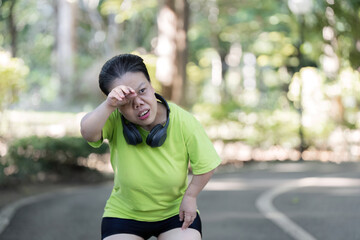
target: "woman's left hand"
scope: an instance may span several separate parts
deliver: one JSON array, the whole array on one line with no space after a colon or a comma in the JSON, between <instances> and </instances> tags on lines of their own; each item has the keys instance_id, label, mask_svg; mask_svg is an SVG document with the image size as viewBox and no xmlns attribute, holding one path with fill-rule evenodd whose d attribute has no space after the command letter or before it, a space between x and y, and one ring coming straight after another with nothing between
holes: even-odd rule
<instances>
[{"instance_id":1,"label":"woman's left hand","mask_svg":"<svg viewBox=\"0 0 360 240\"><path fill-rule=\"evenodd\" d=\"M180 206L179 217L180 215L180 221L184 221L182 227L182 229L185 229L189 227L193 222L197 215L197 206L196 197L188 196L185 194L183 198L182 202Z\"/></svg>"}]
</instances>

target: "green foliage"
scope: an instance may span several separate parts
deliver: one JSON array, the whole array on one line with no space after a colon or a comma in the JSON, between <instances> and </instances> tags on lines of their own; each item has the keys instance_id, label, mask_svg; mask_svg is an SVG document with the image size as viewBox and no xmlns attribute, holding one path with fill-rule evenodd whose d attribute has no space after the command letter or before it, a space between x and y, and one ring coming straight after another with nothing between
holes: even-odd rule
<instances>
[{"instance_id":1,"label":"green foliage","mask_svg":"<svg viewBox=\"0 0 360 240\"><path fill-rule=\"evenodd\" d=\"M39 174L49 175L54 174L60 178L76 178L77 173L85 171L89 173L94 172L78 164L78 159L82 157L86 158L92 153L102 154L108 151L107 145L103 145L99 148L93 149L87 142L81 138L75 137L70 137L56 138L31 136L30 137L19 139L11 143L6 156L6 162L3 168L7 166L12 166L15 170L11 173L9 177L22 180L37 180ZM1 170L0 175L5 173Z\"/></svg>"},{"instance_id":2,"label":"green foliage","mask_svg":"<svg viewBox=\"0 0 360 240\"><path fill-rule=\"evenodd\" d=\"M25 78L29 71L28 67L24 63L21 59L17 58L12 58L9 53L0 50L0 77L1 75L0 82L0 111L9 104L13 103L18 100L19 93L25 88Z\"/></svg>"},{"instance_id":3,"label":"green foliage","mask_svg":"<svg viewBox=\"0 0 360 240\"><path fill-rule=\"evenodd\" d=\"M258 55L258 62L259 66L263 66L270 65L276 68L289 64L291 66L295 65L295 66L299 65L297 60L290 57L296 54L297 51L295 47L293 46L289 37L286 37L284 33L274 32L265 32L260 35L254 43L253 48L253 52Z\"/></svg>"},{"instance_id":4,"label":"green foliage","mask_svg":"<svg viewBox=\"0 0 360 240\"><path fill-rule=\"evenodd\" d=\"M213 136L210 130L209 136L214 140L220 139L226 141L241 141L253 147L259 147L268 148L274 145L296 148L298 143L298 118L297 113L293 110L263 110L255 111L251 109L240 109L239 105L233 102L230 102L224 105L208 104L196 104L193 109L201 121L207 128L211 129L212 126L216 126L220 130ZM309 136L309 140L313 135Z\"/></svg>"},{"instance_id":5,"label":"green foliage","mask_svg":"<svg viewBox=\"0 0 360 240\"><path fill-rule=\"evenodd\" d=\"M259 0L229 1L223 0L211 1L187 0L189 7L188 53L186 93L185 97L190 105L195 105L194 112L200 115L207 115L205 123L213 126L221 122L238 122L237 127L247 129L251 134L245 134L232 140L242 139L253 145L263 145L287 143L292 146L296 146L297 129L300 123L297 111L305 100L309 103L302 106L305 121L304 132L307 143L314 146L328 137L336 123L350 129L360 127L359 114L360 99L359 94L360 42L360 19L360 1L356 0L328 1L314 0L312 10L304 15L296 15L288 8L288 1L263 1ZM99 89L96 79L102 64L109 56L125 52L138 52L144 57L156 89L160 91L160 84L155 80L156 62L154 50L157 40L157 15L163 2L152 0L147 1L135 0L103 0L99 1L75 1L76 17L74 26L75 72L74 80L67 89L74 89L74 99L59 99L58 108L66 109L64 102L74 103L71 110L85 107L92 108L104 98L93 93ZM21 71L11 69L13 75L1 72L0 87L1 102L7 101L4 106L16 99L23 86L25 76L28 89L21 94L22 107L30 107L32 111L40 105L52 104L59 97L58 92L62 83L56 71L56 30L59 23L54 16L58 7L56 1L17 0L13 11L17 33L17 53L31 70L27 76L25 64ZM8 31L11 0L3 0L0 10L0 46L8 51L12 46L12 36ZM316 68L321 79L319 85L312 87L315 91L305 96L301 96L298 78L301 70L310 66ZM221 82L213 83L214 68L220 66L222 75ZM311 111L320 105L321 117L318 117L319 111ZM6 80L9 75L20 82ZM282 121L279 116L287 121Z\"/></svg>"},{"instance_id":6,"label":"green foliage","mask_svg":"<svg viewBox=\"0 0 360 240\"><path fill-rule=\"evenodd\" d=\"M121 23L134 17L140 14L145 10L150 8L154 8L157 6L157 2L154 0L143 1L139 0L128 1L124 4L125 1L112 0L108 0L103 2L100 6L100 10L101 14L105 15L116 14L116 18L115 19L117 23Z\"/></svg>"},{"instance_id":7,"label":"green foliage","mask_svg":"<svg viewBox=\"0 0 360 240\"><path fill-rule=\"evenodd\" d=\"M117 49L124 51L130 52L138 48L143 48L147 50L151 49L151 40L156 37L156 15L158 8L158 2L154 0L143 1L139 0L122 1L114 0L101 1L98 8L101 15L105 18L112 17L116 27L119 27L123 33L121 33L122 37L118 38Z\"/></svg>"},{"instance_id":8,"label":"green foliage","mask_svg":"<svg viewBox=\"0 0 360 240\"><path fill-rule=\"evenodd\" d=\"M2 156L0 154L0 186L2 185L6 185L8 181L7 177L5 173L6 169L9 165L8 164Z\"/></svg>"},{"instance_id":9,"label":"green foliage","mask_svg":"<svg viewBox=\"0 0 360 240\"><path fill-rule=\"evenodd\" d=\"M51 58L54 53L56 39L55 38L55 25L56 20L55 13L51 2L47 1L36 1L32 0L26 1L18 0L14 1L10 0L3 0L0 10L0 46L8 51L12 48L12 34L9 33L9 18L11 1L15 4L12 15L14 19L14 27L16 30L15 36L16 48L16 57L20 57L23 60L30 70L26 77L26 91L21 92L20 100L20 104L27 106L25 107L33 106L40 103L46 103L54 100L57 94L54 90L54 79L54 68L53 66L54 62ZM56 86L58 90L60 88Z\"/></svg>"}]
</instances>

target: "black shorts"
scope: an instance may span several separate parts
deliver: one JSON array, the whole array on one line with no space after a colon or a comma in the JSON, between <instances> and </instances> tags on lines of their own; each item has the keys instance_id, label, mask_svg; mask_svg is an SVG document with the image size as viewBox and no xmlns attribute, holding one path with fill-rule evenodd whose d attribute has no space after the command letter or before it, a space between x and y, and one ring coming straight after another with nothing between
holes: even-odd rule
<instances>
[{"instance_id":1,"label":"black shorts","mask_svg":"<svg viewBox=\"0 0 360 240\"><path fill-rule=\"evenodd\" d=\"M158 237L162 233L177 228L181 228L183 223L179 219L179 215L177 215L161 221L153 222L146 222L127 219L108 217L104 217L102 220L101 229L102 235L102 239L112 235L119 234L131 234L139 236L146 240L153 236ZM201 220L199 215L198 212L194 222L188 227L199 231L202 236L202 231Z\"/></svg>"}]
</instances>

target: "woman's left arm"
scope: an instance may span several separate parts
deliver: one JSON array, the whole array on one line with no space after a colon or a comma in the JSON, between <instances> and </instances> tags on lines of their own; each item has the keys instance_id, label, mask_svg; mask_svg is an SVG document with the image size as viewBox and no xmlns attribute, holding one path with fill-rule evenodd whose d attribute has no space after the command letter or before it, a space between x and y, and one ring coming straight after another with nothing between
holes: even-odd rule
<instances>
[{"instance_id":1,"label":"woman's left arm","mask_svg":"<svg viewBox=\"0 0 360 240\"><path fill-rule=\"evenodd\" d=\"M189 227L192 223L196 217L197 212L197 205L196 200L198 195L202 190L208 182L213 174L214 170L211 171L203 174L197 175L193 175L192 179L184 195L180 208L179 215L180 217L180 221L184 221L183 226L182 224L182 229L185 229Z\"/></svg>"}]
</instances>

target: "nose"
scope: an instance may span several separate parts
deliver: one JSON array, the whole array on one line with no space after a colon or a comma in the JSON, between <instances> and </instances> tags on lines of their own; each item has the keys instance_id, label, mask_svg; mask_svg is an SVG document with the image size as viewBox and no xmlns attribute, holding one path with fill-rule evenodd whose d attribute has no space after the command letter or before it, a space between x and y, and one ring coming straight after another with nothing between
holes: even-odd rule
<instances>
[{"instance_id":1,"label":"nose","mask_svg":"<svg viewBox=\"0 0 360 240\"><path fill-rule=\"evenodd\" d=\"M137 109L141 107L141 104L142 106L144 102L143 101L139 96L136 96L133 100L133 105L134 109Z\"/></svg>"}]
</instances>

